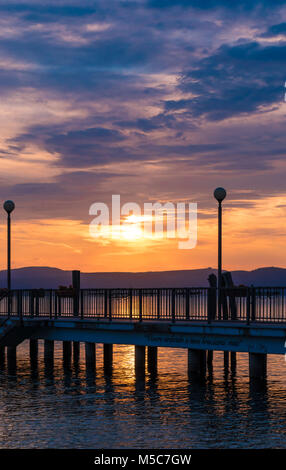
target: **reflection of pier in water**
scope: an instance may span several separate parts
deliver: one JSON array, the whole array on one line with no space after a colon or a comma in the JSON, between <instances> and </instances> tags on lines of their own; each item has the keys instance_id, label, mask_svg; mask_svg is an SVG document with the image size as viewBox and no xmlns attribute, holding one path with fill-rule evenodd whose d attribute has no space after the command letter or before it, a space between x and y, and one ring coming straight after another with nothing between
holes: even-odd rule
<instances>
[{"instance_id":1,"label":"reflection of pier in water","mask_svg":"<svg viewBox=\"0 0 286 470\"><path fill-rule=\"evenodd\" d=\"M247 354L237 354L237 377L233 377L230 369L227 378L224 377L223 362L223 353L215 351L213 365L214 373L211 378L207 369L205 377L186 376L186 363L187 351L178 348L173 351L163 347L158 350L158 375L152 379L146 369L145 386L143 380L138 387L132 364L133 360L133 346L114 346L113 367L112 373L106 377L104 370L104 353L102 343L96 346L97 365L95 374L87 376L85 364L85 347L83 342L80 346L80 368L77 376L73 355L71 359L71 373L66 370L63 362L62 343L55 341L54 358L54 367L47 378L44 367L44 341L39 340L38 369L39 375L38 379L30 377L29 341L25 341L17 350L17 373L15 377L9 376L6 368L0 375L3 405L9 414L9 419L16 419L28 420L31 431L34 421L38 422L39 416L37 410L39 406L42 426L36 438L49 440L49 445L59 446L71 441L73 435L77 436L81 431L81 446L94 447L110 439L114 447L121 445L120 436L128 437L134 446L134 438L138 447L147 428L151 430L148 436L148 446L152 445L158 439L163 442L172 440L172 445L193 442L197 446L206 445L221 446L223 441L228 445L236 446L238 433L246 447L249 437L264 445L269 436L269 441L283 445L283 398L286 394L283 390L283 376L280 370L283 365L283 358L273 356L269 357L269 379L265 382L247 380ZM14 425L13 434L7 437L11 441L11 437L22 432L22 427ZM72 429L62 432L65 419L68 427L72 421ZM54 428L59 417L60 431ZM11 415L10 406L14 409L16 416ZM256 426L260 432L257 437ZM33 415L31 419L30 407ZM282 433L279 439L280 428Z\"/></svg>"}]
</instances>

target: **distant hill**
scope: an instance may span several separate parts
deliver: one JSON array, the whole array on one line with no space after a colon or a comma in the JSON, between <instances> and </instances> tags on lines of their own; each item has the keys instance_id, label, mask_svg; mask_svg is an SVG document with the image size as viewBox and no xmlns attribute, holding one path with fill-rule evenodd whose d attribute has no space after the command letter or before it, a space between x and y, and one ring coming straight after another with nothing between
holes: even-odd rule
<instances>
[{"instance_id":1,"label":"distant hill","mask_svg":"<svg viewBox=\"0 0 286 470\"><path fill-rule=\"evenodd\" d=\"M81 273L81 287L86 288L117 288L162 287L188 287L186 286L201 287L208 286L208 276L212 273L216 273L216 270L212 268L204 269L182 270L172 271L128 273L124 272L94 273ZM55 268L47 267L26 267L12 270L12 288L56 288L60 285L67 285L71 284L71 271L67 271ZM273 267L266 267L248 271L232 271L233 279L236 285L242 284L246 285L263 286L286 286L286 269ZM6 287L6 271L0 271L0 287Z\"/></svg>"}]
</instances>

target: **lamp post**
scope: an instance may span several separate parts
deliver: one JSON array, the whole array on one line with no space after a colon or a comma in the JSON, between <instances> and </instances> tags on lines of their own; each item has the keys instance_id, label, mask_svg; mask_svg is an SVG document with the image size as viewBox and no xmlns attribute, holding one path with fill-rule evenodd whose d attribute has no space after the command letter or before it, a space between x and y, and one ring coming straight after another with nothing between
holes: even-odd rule
<instances>
[{"instance_id":1,"label":"lamp post","mask_svg":"<svg viewBox=\"0 0 286 470\"><path fill-rule=\"evenodd\" d=\"M226 191L223 187L219 187L215 189L214 194L215 199L218 201L218 315L220 319L221 313L221 290L222 268L222 201L225 199L226 195Z\"/></svg>"},{"instance_id":2,"label":"lamp post","mask_svg":"<svg viewBox=\"0 0 286 470\"><path fill-rule=\"evenodd\" d=\"M4 202L3 207L4 209L7 213L7 277L8 299L8 316L10 316L11 310L11 299L10 295L11 285L11 214L15 207L14 201L8 200Z\"/></svg>"}]
</instances>

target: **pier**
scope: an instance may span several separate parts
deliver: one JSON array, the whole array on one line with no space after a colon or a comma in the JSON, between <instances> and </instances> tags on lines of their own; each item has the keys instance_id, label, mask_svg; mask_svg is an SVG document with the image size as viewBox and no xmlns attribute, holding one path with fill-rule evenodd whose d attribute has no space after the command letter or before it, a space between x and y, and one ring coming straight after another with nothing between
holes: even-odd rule
<instances>
[{"instance_id":1,"label":"pier","mask_svg":"<svg viewBox=\"0 0 286 470\"><path fill-rule=\"evenodd\" d=\"M134 368L138 377L144 376L147 362L147 370L151 373L157 370L157 347L184 348L188 350L188 371L190 375L204 376L206 368L212 365L213 351L224 351L225 367L235 368L237 351L249 353L249 374L251 379L264 379L267 373L267 354L285 354L286 324L285 299L286 287L264 287L222 288L220 294L223 304L222 315L218 306L218 293L216 288L116 289L79 289L79 277L74 275L73 288L49 289L13 290L0 300L0 345L2 362L7 348L7 361L15 367L16 361L16 347L24 340L30 340L30 355L31 361L37 362L38 350L38 340L44 340L44 359L47 364L53 364L54 348L54 341L63 341L63 360L66 365L79 358L79 342L85 343L85 359L87 369L96 371L96 343L104 343L104 368L106 375L112 372L113 344L134 345Z\"/></svg>"}]
</instances>

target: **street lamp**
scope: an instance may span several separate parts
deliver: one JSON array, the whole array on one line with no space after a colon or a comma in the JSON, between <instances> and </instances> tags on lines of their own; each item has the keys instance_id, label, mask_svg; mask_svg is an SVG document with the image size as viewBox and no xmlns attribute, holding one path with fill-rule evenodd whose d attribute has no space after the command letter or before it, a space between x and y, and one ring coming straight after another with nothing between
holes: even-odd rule
<instances>
[{"instance_id":1,"label":"street lamp","mask_svg":"<svg viewBox=\"0 0 286 470\"><path fill-rule=\"evenodd\" d=\"M226 191L223 187L219 187L215 189L214 194L215 199L218 201L218 310L219 308L218 313L219 319L221 315L221 290L222 268L222 201L225 199L226 195Z\"/></svg>"},{"instance_id":2,"label":"street lamp","mask_svg":"<svg viewBox=\"0 0 286 470\"><path fill-rule=\"evenodd\" d=\"M8 200L4 202L3 206L4 210L7 212L7 277L8 299L8 314L10 317L11 305L10 291L11 289L11 214L15 207L14 201Z\"/></svg>"}]
</instances>

